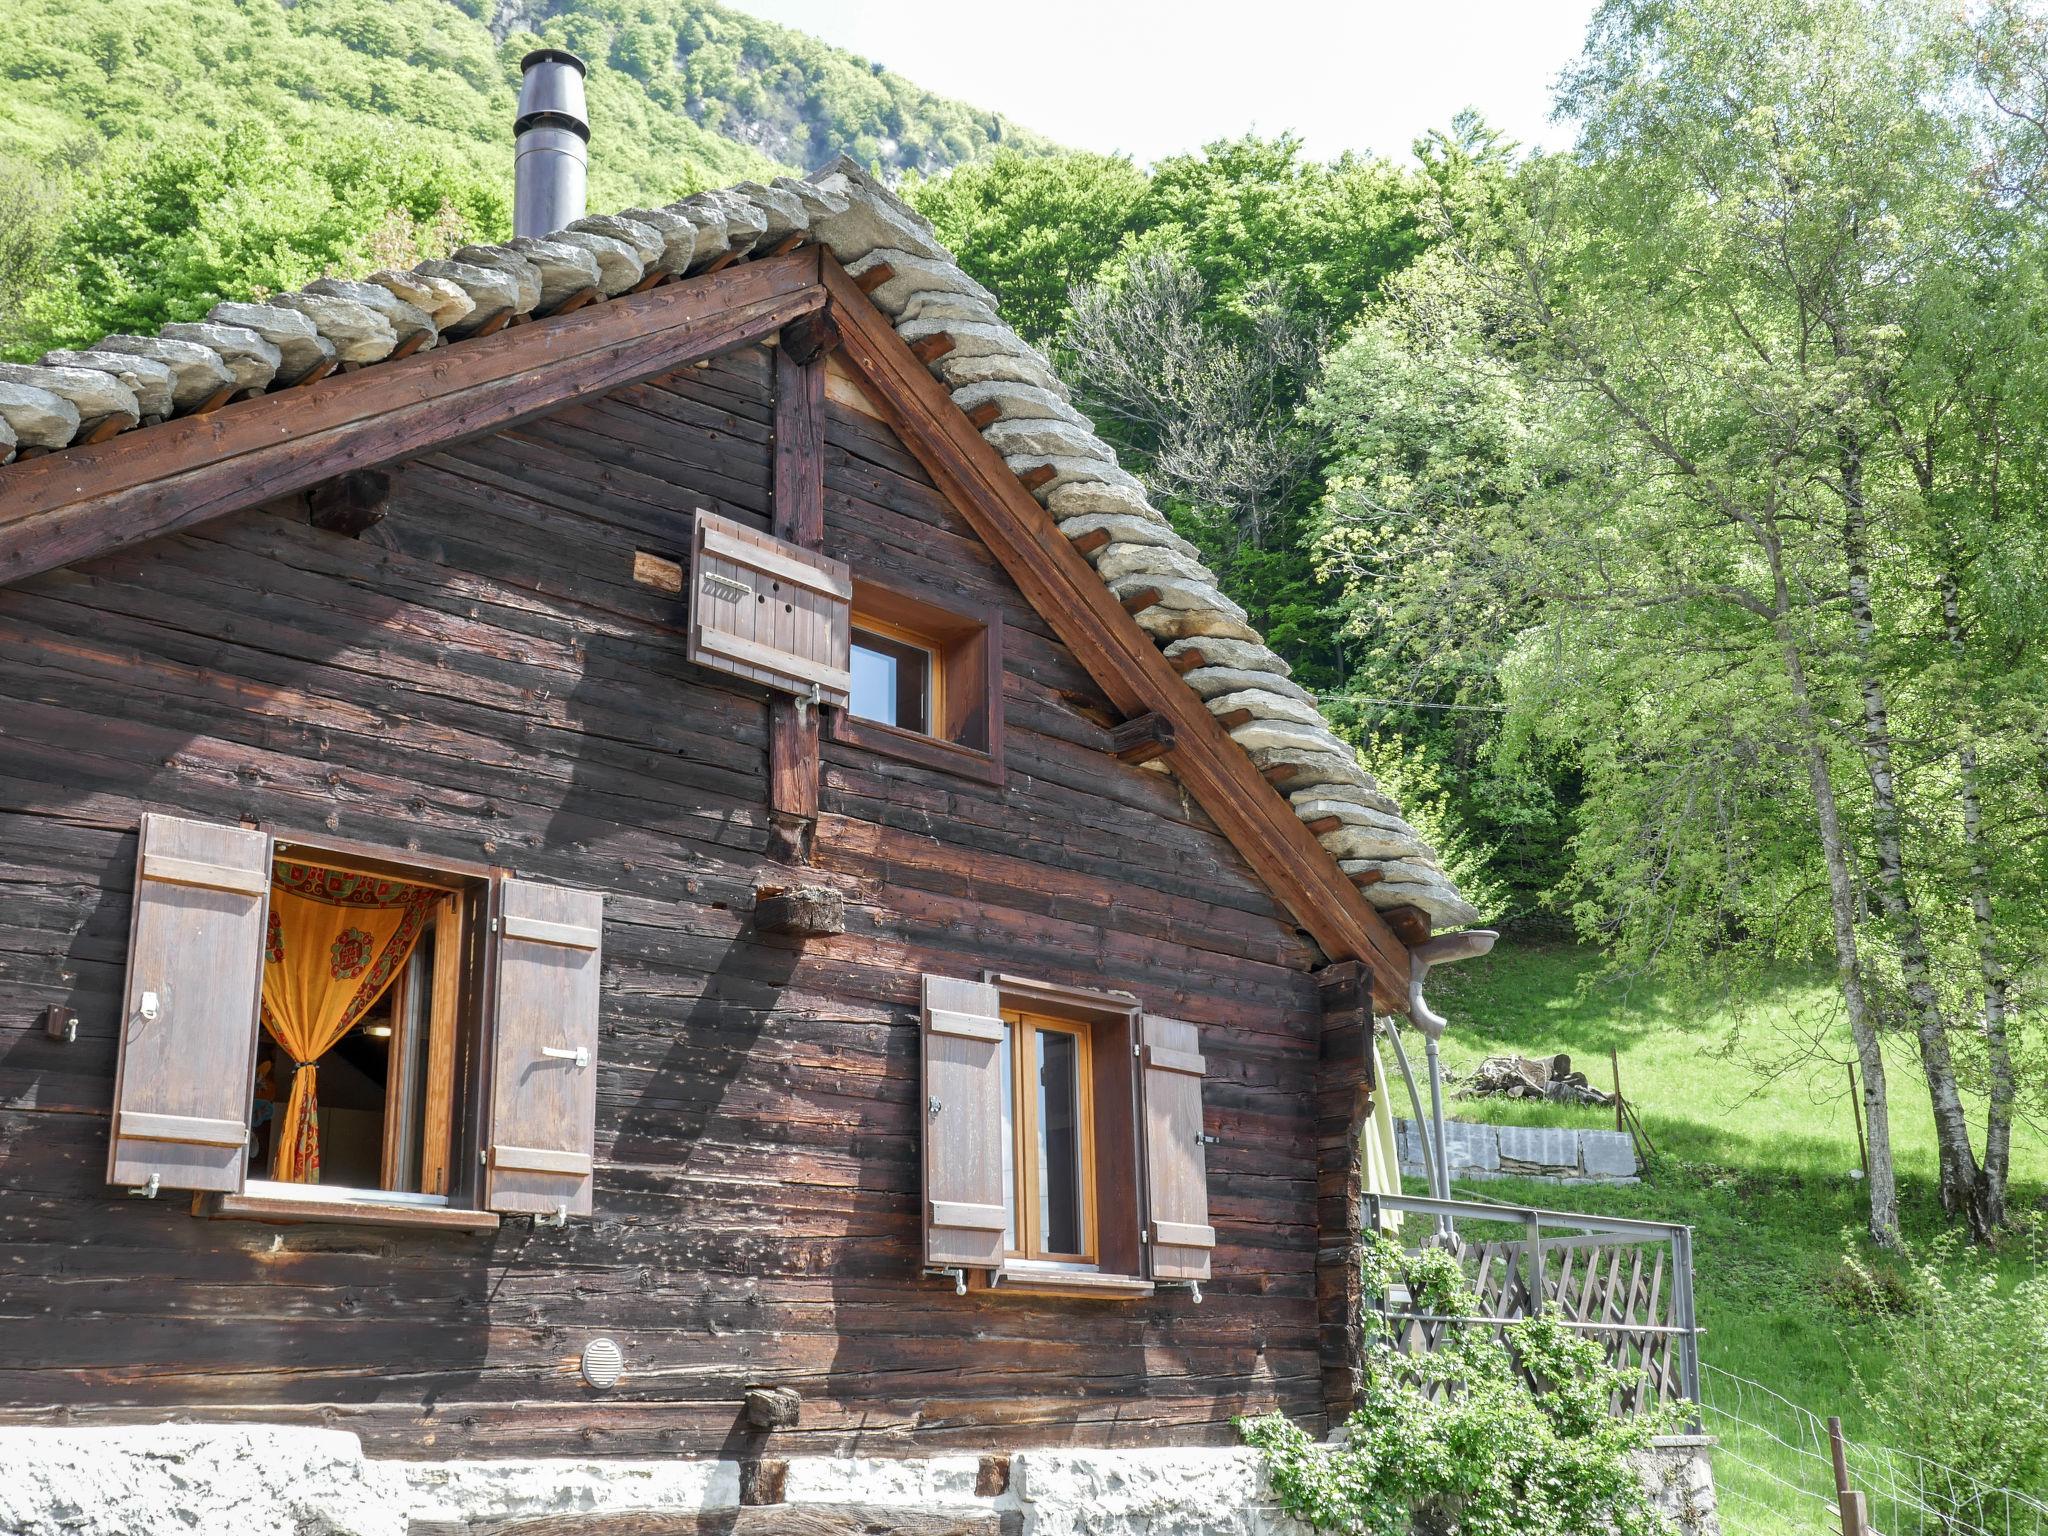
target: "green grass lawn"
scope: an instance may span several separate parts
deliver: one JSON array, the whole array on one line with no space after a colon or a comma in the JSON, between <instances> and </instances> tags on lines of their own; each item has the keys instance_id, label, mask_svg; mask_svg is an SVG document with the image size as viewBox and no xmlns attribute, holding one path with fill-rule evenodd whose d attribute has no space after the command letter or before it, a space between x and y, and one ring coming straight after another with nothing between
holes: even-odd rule
<instances>
[{"instance_id":1,"label":"green grass lawn","mask_svg":"<svg viewBox=\"0 0 2048 1536\"><path fill-rule=\"evenodd\" d=\"M1431 1002L1452 1020L1442 1046L1448 1071L1461 1073L1489 1053L1569 1054L1596 1086L1609 1087L1609 1050L1618 1051L1621 1080L1659 1154L1637 1187L1599 1187L1502 1180L1456 1186L1459 1196L1678 1222L1695 1227L1696 1287L1704 1363L1763 1384L1821 1417L1839 1413L1850 1437L1875 1437L1852 1376L1852 1360L1874 1379L1884 1368L1873 1330L1842 1270L1845 1251L1871 1252L1861 1236L1865 1207L1846 1065L1851 1046L1828 977L1791 975L1745 1007L1695 1007L1653 987L1601 980L1598 957L1581 948L1504 940L1495 955L1438 973L1431 983ZM1923 1244L1947 1226L1936 1197L1936 1159L1925 1089L1909 1040L1887 1056L1903 1223L1910 1243ZM1817 1531L1816 1507L1740 1464L1744 1456L1810 1485L1811 1469L1753 1442L1732 1445L1716 1465L1730 1533ZM1506 1123L1612 1127L1612 1112L1522 1101L1450 1100L1457 1117ZM2048 1178L2048 1141L2025 1125L2016 1132L2012 1196L2015 1210L2039 1210ZM1795 1055L1810 1057L1766 1075L1756 1063Z\"/></svg>"}]
</instances>

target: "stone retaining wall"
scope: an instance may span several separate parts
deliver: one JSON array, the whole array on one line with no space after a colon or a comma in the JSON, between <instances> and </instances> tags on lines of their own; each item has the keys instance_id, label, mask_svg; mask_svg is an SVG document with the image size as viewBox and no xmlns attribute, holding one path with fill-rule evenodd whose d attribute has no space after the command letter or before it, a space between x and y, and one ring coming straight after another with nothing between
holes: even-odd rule
<instances>
[{"instance_id":1,"label":"stone retaining wall","mask_svg":"<svg viewBox=\"0 0 2048 1536\"><path fill-rule=\"evenodd\" d=\"M1474 1180L1507 1177L1530 1177L1562 1182L1633 1184L1640 1180L1633 1138L1624 1131L1510 1126L1452 1120L1446 1123L1448 1161L1452 1179ZM1424 1177L1423 1132L1412 1120L1395 1121L1402 1174L1419 1178Z\"/></svg>"},{"instance_id":2,"label":"stone retaining wall","mask_svg":"<svg viewBox=\"0 0 2048 1536\"><path fill-rule=\"evenodd\" d=\"M347 1432L259 1426L170 1425L98 1430L0 1429L0 1531L26 1536L135 1536L227 1532L242 1536L409 1536L474 1529L482 1536L507 1521L587 1515L594 1533L608 1514L722 1515L714 1528L767 1533L784 1528L766 1508L743 1510L740 1465L729 1460L529 1460L431 1463L370 1460ZM792 1458L780 1482L780 1504L791 1512L788 1530L837 1530L830 1513L858 1506L863 1518L843 1528L887 1528L891 1513L904 1516L904 1529L933 1529L933 1515L953 1516L946 1527L997 1536L1313 1536L1272 1504L1257 1453L1242 1448L1032 1449L1004 1457ZM1646 1453L1641 1471L1683 1536L1719 1536L1706 1438L1679 1436Z\"/></svg>"}]
</instances>

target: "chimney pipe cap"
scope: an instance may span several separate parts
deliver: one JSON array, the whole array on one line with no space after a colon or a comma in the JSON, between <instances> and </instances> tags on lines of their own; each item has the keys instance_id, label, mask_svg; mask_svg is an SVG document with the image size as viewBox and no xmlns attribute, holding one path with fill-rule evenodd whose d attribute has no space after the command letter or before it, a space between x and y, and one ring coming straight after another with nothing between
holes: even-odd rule
<instances>
[{"instance_id":1,"label":"chimney pipe cap","mask_svg":"<svg viewBox=\"0 0 2048 1536\"><path fill-rule=\"evenodd\" d=\"M543 47L531 51L521 59L520 67L523 75L537 64L547 62L564 64L574 67L580 75L587 75L587 66L579 56L570 51L551 47Z\"/></svg>"},{"instance_id":2,"label":"chimney pipe cap","mask_svg":"<svg viewBox=\"0 0 2048 1536\"><path fill-rule=\"evenodd\" d=\"M523 77L518 99L515 136L537 127L566 128L587 142L590 136L584 90L585 64L575 53L552 47L530 51L521 62Z\"/></svg>"}]
</instances>

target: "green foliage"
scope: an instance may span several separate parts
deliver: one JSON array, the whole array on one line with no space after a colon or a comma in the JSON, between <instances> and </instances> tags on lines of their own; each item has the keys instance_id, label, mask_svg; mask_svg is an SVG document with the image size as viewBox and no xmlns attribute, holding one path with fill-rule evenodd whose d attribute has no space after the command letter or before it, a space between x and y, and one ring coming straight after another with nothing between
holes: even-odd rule
<instances>
[{"instance_id":1,"label":"green foliage","mask_svg":"<svg viewBox=\"0 0 2048 1536\"><path fill-rule=\"evenodd\" d=\"M959 167L941 178L910 178L903 192L971 275L998 297L1005 319L1027 338L1042 344L1056 335L1064 321L1069 290L1095 280L1130 238L1139 232L1149 180L1125 158L1076 152L1036 156L1005 148L982 162Z\"/></svg>"},{"instance_id":2,"label":"green foliage","mask_svg":"<svg viewBox=\"0 0 2048 1536\"><path fill-rule=\"evenodd\" d=\"M202 313L213 302L443 245L449 235L500 239L507 231L518 58L542 41L573 48L587 60L592 123L591 207L602 210L670 200L699 189L821 164L843 150L884 169L941 167L996 146L1043 147L1043 141L806 37L697 0L544 0L522 13L536 29L493 40L488 0L164 0L21 0L10 12L8 57L0 63L0 143L7 207L0 215L0 349L27 358L50 345Z\"/></svg>"},{"instance_id":3,"label":"green foliage","mask_svg":"<svg viewBox=\"0 0 2048 1536\"><path fill-rule=\"evenodd\" d=\"M442 254L466 238L503 229L509 216L502 191L462 164L414 153L390 138L361 136L293 142L255 125L233 129L223 138L184 133L146 145L122 144L100 161L79 188L72 215L47 250L51 279L29 297L17 345L31 353L53 345L83 345L111 331L151 332L167 321L197 318L223 298L243 298L302 284L326 271L357 273L392 260Z\"/></svg>"},{"instance_id":4,"label":"green foliage","mask_svg":"<svg viewBox=\"0 0 2048 1536\"><path fill-rule=\"evenodd\" d=\"M1640 1372L1608 1367L1598 1344L1547 1318L1508 1324L1504 1343L1490 1327L1448 1327L1438 1350L1413 1360L1397 1355L1378 1311L1366 1310L1370 1340L1361 1398L1340 1445L1321 1446L1281 1415L1240 1421L1241 1433L1267 1457L1271 1483L1285 1510L1321 1530L1372 1536L1651 1536L1667 1529L1629 1458L1678 1422L1669 1411L1619 1418L1608 1413L1611 1396L1640 1379ZM1417 1310L1448 1316L1483 1316L1456 1258L1434 1247L1406 1256L1388 1239L1371 1236L1362 1260L1368 1291L1384 1295L1393 1284L1406 1283Z\"/></svg>"},{"instance_id":5,"label":"green foliage","mask_svg":"<svg viewBox=\"0 0 2048 1536\"><path fill-rule=\"evenodd\" d=\"M1957 1233L1938 1237L1905 1280L1906 1306L1883 1307L1888 1285L1898 1281L1852 1252L1847 1260L1878 1319L1874 1330L1883 1345L1882 1364L1856 1373L1860 1396L1884 1443L1906 1447L1938 1447L1938 1459L1995 1490L2013 1489L2040 1498L2048 1495L2048 1275L2036 1252L2031 1270L2015 1284L2006 1284L1998 1264L1964 1249ZM1934 1487L1930 1500L1988 1528L2002 1528L1997 1503L1978 1514L1974 1489Z\"/></svg>"}]
</instances>

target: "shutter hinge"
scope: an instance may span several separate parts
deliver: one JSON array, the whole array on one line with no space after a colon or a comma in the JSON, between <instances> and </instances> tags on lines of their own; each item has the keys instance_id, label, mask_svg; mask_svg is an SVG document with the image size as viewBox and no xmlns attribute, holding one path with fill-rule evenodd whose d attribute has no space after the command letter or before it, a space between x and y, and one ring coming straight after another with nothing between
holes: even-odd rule
<instances>
[{"instance_id":1,"label":"shutter hinge","mask_svg":"<svg viewBox=\"0 0 2048 1536\"><path fill-rule=\"evenodd\" d=\"M1198 1145L1207 1146L1217 1146L1221 1144L1221 1139L1219 1135L1202 1132L1196 1132L1196 1141Z\"/></svg>"},{"instance_id":2,"label":"shutter hinge","mask_svg":"<svg viewBox=\"0 0 2048 1536\"><path fill-rule=\"evenodd\" d=\"M489 920L489 931L495 933L499 930L499 921L495 916Z\"/></svg>"}]
</instances>

